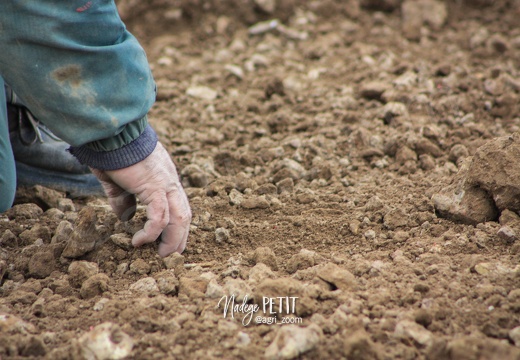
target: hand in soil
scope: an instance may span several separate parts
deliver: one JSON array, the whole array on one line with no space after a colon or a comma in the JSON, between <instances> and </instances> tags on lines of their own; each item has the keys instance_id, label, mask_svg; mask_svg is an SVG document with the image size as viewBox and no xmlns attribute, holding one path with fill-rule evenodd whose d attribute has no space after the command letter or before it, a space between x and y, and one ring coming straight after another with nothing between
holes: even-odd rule
<instances>
[{"instance_id":1,"label":"hand in soil","mask_svg":"<svg viewBox=\"0 0 520 360\"><path fill-rule=\"evenodd\" d=\"M164 257L174 252L181 252L185 250L191 219L191 211L187 197L179 180L176 168L162 144L158 143L154 151L144 160L129 167L112 171L91 170L98 177L106 192L110 204L120 219L126 221L134 216L136 208L136 196L143 205L147 206L147 215L148 219L143 229L137 232L132 239L132 244L137 247L154 241L161 235L161 242L159 246L159 254Z\"/></svg>"}]
</instances>

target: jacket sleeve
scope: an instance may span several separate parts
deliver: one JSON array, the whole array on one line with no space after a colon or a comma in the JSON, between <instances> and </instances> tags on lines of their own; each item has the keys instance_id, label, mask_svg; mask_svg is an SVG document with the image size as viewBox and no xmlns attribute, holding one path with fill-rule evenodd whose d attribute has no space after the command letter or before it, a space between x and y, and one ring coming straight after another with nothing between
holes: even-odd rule
<instances>
[{"instance_id":1,"label":"jacket sleeve","mask_svg":"<svg viewBox=\"0 0 520 360\"><path fill-rule=\"evenodd\" d=\"M137 163L145 159L155 149L158 140L155 132L148 123L146 117L140 120L127 124L120 133L110 138L96 141L80 146L74 147L70 147L69 150L78 160L81 163L100 170L115 170L127 167Z\"/></svg>"}]
</instances>

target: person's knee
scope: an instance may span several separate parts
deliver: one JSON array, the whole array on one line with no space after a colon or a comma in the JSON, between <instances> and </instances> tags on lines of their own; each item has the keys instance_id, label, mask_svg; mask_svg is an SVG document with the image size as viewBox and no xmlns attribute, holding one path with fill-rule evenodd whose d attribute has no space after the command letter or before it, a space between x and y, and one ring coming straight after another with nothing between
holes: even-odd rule
<instances>
[{"instance_id":1,"label":"person's knee","mask_svg":"<svg viewBox=\"0 0 520 360\"><path fill-rule=\"evenodd\" d=\"M0 153L0 164L2 164L4 168L0 176L0 214L11 208L14 201L16 190L17 180L15 167L14 160L12 155L6 157L1 155L7 155L5 154ZM0 147L0 152L10 152L10 148L6 149L1 146ZM0 140L0 145L3 143Z\"/></svg>"},{"instance_id":2,"label":"person's knee","mask_svg":"<svg viewBox=\"0 0 520 360\"><path fill-rule=\"evenodd\" d=\"M14 198L14 194L8 198L4 199L4 194L2 194L2 198L0 198L0 213L2 213L6 211L12 207L13 202Z\"/></svg>"},{"instance_id":3,"label":"person's knee","mask_svg":"<svg viewBox=\"0 0 520 360\"><path fill-rule=\"evenodd\" d=\"M16 190L16 186L14 182L4 182L0 181L0 213L2 213L11 208L13 204ZM1 177L0 180L2 180Z\"/></svg>"}]
</instances>

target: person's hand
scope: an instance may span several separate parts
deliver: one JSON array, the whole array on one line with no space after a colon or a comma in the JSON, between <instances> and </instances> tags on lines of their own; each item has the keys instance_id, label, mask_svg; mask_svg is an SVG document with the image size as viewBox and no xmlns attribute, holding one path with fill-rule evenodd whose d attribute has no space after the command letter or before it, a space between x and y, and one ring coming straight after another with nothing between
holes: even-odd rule
<instances>
[{"instance_id":1,"label":"person's hand","mask_svg":"<svg viewBox=\"0 0 520 360\"><path fill-rule=\"evenodd\" d=\"M126 168L110 171L103 171L96 169L91 169L100 181L109 199L110 205L121 220L126 221L134 216L136 208L136 196L143 205L147 206L147 215L148 219L143 229L133 235L132 244L137 247L154 241L161 235L162 240L159 245L159 255L164 257L174 252L180 253L185 249L192 215L187 197L179 180L176 168L169 155L160 142L150 155L140 162Z\"/></svg>"}]
</instances>

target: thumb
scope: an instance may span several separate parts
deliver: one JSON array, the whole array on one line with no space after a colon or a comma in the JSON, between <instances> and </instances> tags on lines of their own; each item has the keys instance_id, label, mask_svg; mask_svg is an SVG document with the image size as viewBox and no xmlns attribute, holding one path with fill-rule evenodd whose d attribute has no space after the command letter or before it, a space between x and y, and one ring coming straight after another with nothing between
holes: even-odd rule
<instances>
[{"instance_id":1,"label":"thumb","mask_svg":"<svg viewBox=\"0 0 520 360\"><path fill-rule=\"evenodd\" d=\"M103 171L91 168L91 172L98 178L108 198L109 203L120 220L124 221L128 221L135 215L136 209L136 200L135 195L130 193L118 185Z\"/></svg>"}]
</instances>

